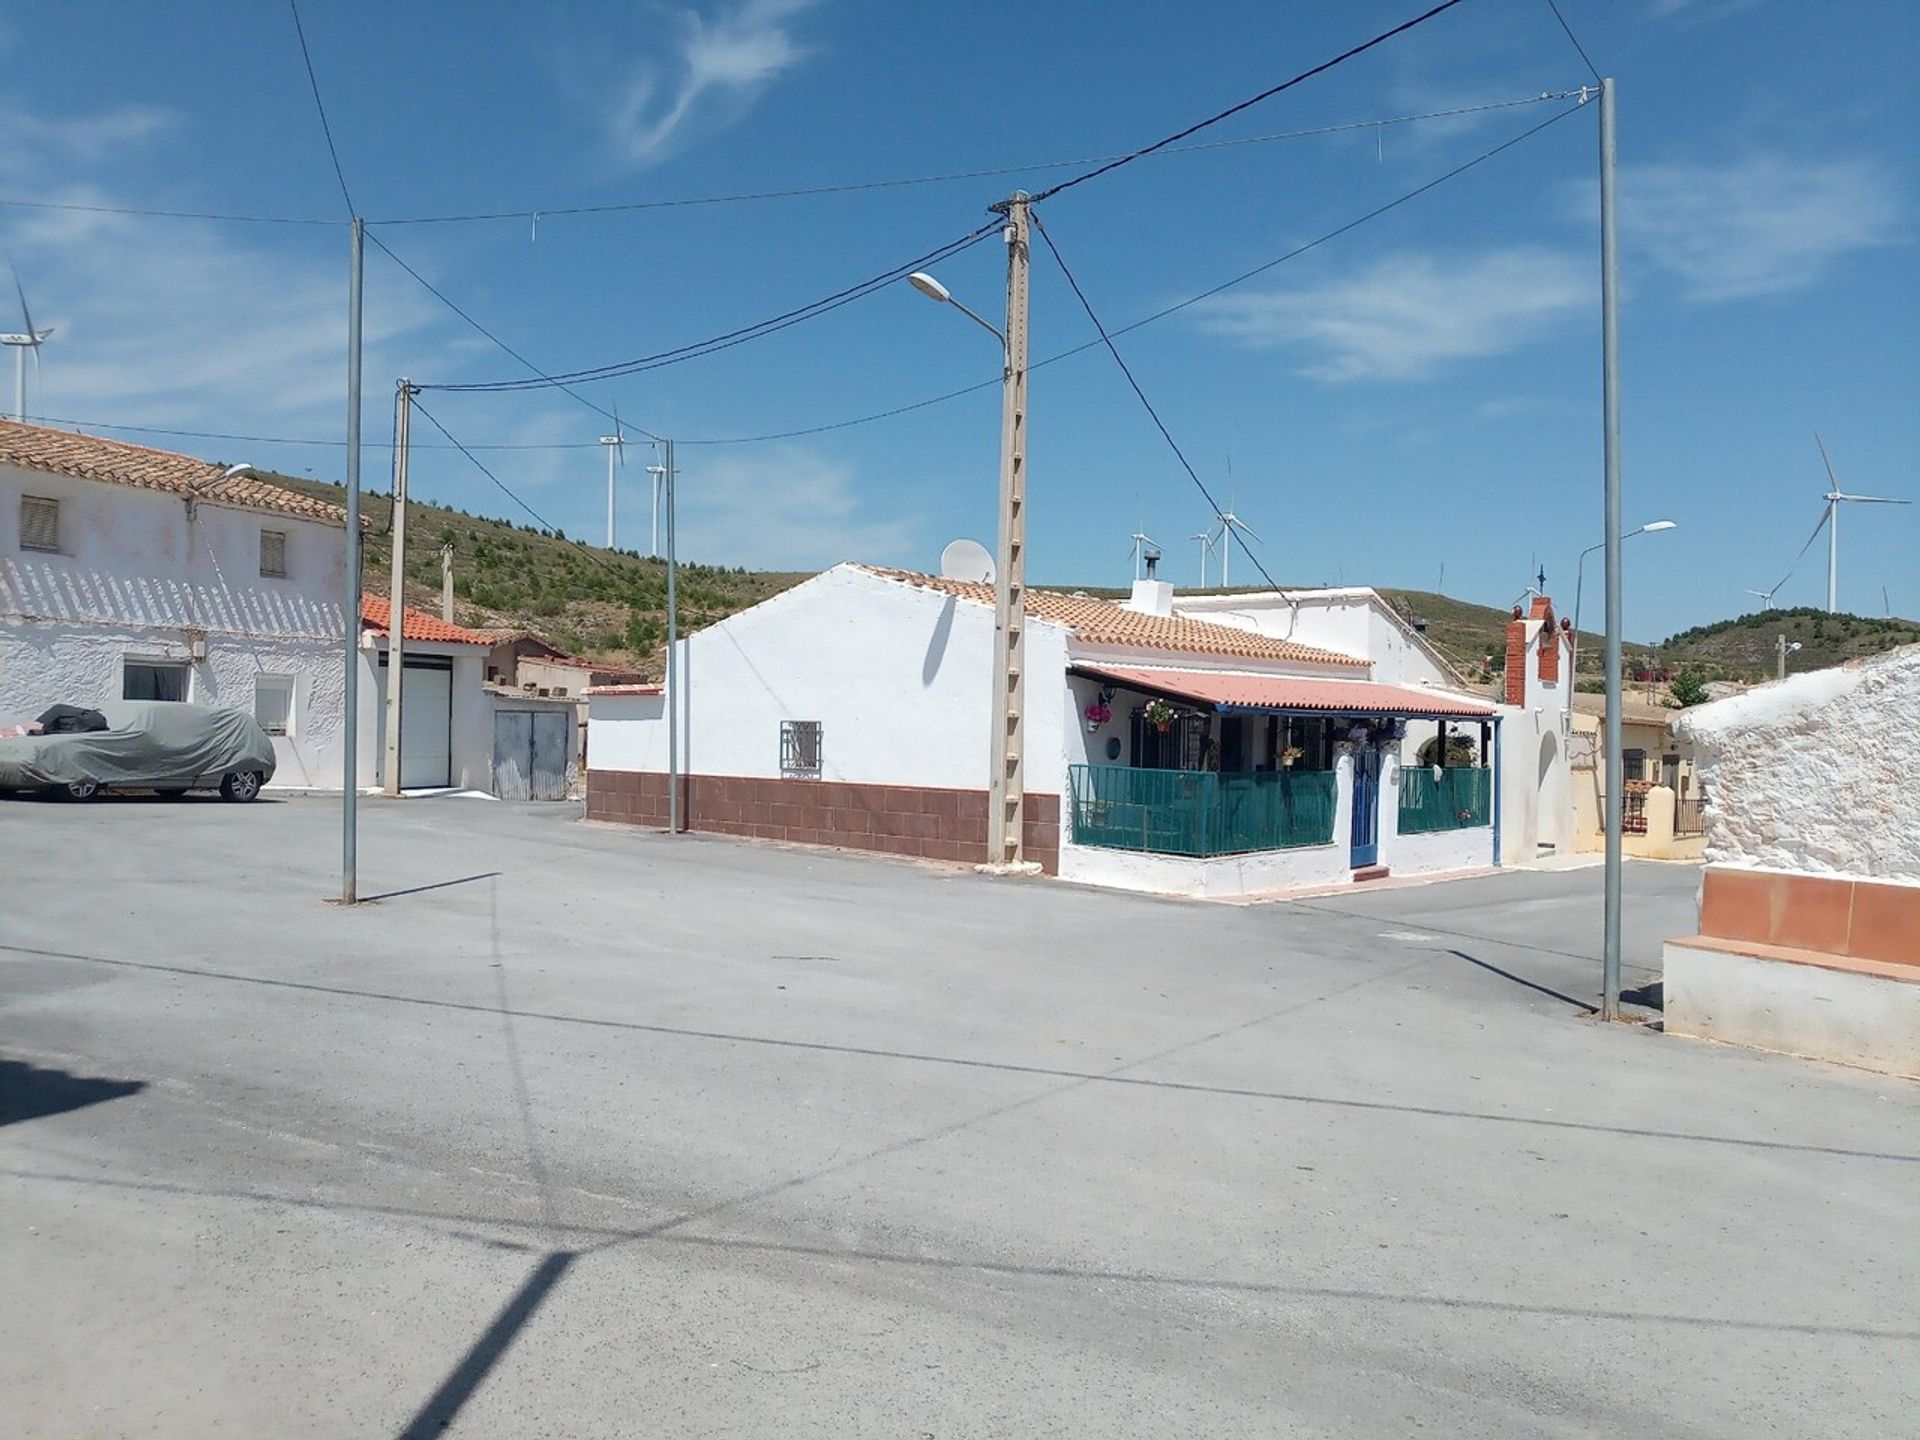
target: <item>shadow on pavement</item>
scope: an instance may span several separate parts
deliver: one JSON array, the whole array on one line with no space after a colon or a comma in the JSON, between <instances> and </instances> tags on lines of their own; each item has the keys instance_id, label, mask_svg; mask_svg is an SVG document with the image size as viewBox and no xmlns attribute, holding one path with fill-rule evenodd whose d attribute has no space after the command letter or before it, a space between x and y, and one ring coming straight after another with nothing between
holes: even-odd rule
<instances>
[{"instance_id":1,"label":"shadow on pavement","mask_svg":"<svg viewBox=\"0 0 1920 1440\"><path fill-rule=\"evenodd\" d=\"M1449 949L1447 953L1509 981L1579 1009L1588 1014L1597 1013L1597 1006L1535 982L1458 949Z\"/></svg>"},{"instance_id":2,"label":"shadow on pavement","mask_svg":"<svg viewBox=\"0 0 1920 1440\"><path fill-rule=\"evenodd\" d=\"M0 1126L53 1115L134 1094L146 1088L146 1082L77 1076L58 1069L45 1069L25 1062L0 1059Z\"/></svg>"}]
</instances>

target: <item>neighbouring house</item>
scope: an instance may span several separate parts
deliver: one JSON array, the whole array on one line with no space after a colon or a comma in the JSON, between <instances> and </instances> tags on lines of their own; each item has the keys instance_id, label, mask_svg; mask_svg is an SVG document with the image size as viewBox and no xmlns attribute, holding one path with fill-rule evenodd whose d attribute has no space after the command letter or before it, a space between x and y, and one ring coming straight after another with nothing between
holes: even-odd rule
<instances>
[{"instance_id":1,"label":"neighbouring house","mask_svg":"<svg viewBox=\"0 0 1920 1440\"><path fill-rule=\"evenodd\" d=\"M1920 1077L1920 790L1913 778L1920 770L1920 645L1830 669L1808 672L1686 711L1676 724L1681 737L1694 743L1705 793L1706 855L1696 934L1667 941L1664 955L1664 1018L1666 1030Z\"/></svg>"},{"instance_id":2,"label":"neighbouring house","mask_svg":"<svg viewBox=\"0 0 1920 1440\"><path fill-rule=\"evenodd\" d=\"M1622 831L1624 853L1641 857L1698 860L1704 852L1701 791L1692 742L1676 733L1673 722L1684 712L1654 704L1634 696L1623 696L1621 704L1623 765ZM1575 849L1584 852L1604 849L1604 693L1574 694L1570 748Z\"/></svg>"},{"instance_id":3,"label":"neighbouring house","mask_svg":"<svg viewBox=\"0 0 1920 1440\"><path fill-rule=\"evenodd\" d=\"M400 761L402 790L458 788L482 791L508 799L563 799L576 788L579 774L573 750L574 702L569 698L528 694L485 683L486 660L496 641L495 634L463 627L412 607L405 607ZM368 595L362 603L359 776L363 788L383 785L391 607L388 598Z\"/></svg>"},{"instance_id":4,"label":"neighbouring house","mask_svg":"<svg viewBox=\"0 0 1920 1440\"><path fill-rule=\"evenodd\" d=\"M274 787L338 786L344 737L342 644L347 522L342 508L182 454L0 420L0 722L37 714L55 702L90 704L119 699L183 700L249 710L272 735L277 761Z\"/></svg>"},{"instance_id":5,"label":"neighbouring house","mask_svg":"<svg viewBox=\"0 0 1920 1440\"><path fill-rule=\"evenodd\" d=\"M486 682L508 692L519 692L530 696L566 698L573 702L574 728L570 751L582 774L586 766L587 718L586 690L594 686L644 684L648 678L642 670L610 665L573 656L532 631L490 631L495 643L486 660Z\"/></svg>"},{"instance_id":6,"label":"neighbouring house","mask_svg":"<svg viewBox=\"0 0 1920 1440\"><path fill-rule=\"evenodd\" d=\"M1084 882L1167 893L1218 895L1262 893L1392 872L1438 872L1499 863L1502 711L1400 656L1323 646L1268 633L1261 622L1228 624L1184 610L1168 585L1144 580L1126 605L1075 594L1029 589L1025 637L1024 851L1049 873ZM652 825L667 823L669 743L678 742L683 821L689 828L963 861L985 860L994 613L992 585L844 563L684 641L676 697L657 685L615 685L590 690L589 818ZM1403 765L1409 742L1441 728L1471 737L1474 765ZM1345 635L1371 634L1372 615L1342 616ZM1419 652L1399 629L1392 629L1394 645Z\"/></svg>"}]
</instances>

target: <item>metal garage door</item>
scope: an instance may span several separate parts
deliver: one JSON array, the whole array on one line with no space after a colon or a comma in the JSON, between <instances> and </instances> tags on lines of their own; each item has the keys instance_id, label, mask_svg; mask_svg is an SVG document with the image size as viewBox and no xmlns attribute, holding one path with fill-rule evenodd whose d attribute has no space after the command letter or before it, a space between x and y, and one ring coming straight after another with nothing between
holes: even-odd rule
<instances>
[{"instance_id":1,"label":"metal garage door","mask_svg":"<svg viewBox=\"0 0 1920 1440\"><path fill-rule=\"evenodd\" d=\"M401 753L401 785L403 789L438 788L451 785L451 723L452 675L451 660L441 657L409 657L405 658L405 677L402 695ZM384 654L381 663L381 728L384 736L385 714L385 685L388 681L388 668ZM384 739L380 761L384 779Z\"/></svg>"},{"instance_id":2,"label":"metal garage door","mask_svg":"<svg viewBox=\"0 0 1920 1440\"><path fill-rule=\"evenodd\" d=\"M560 800L566 798L566 765L572 717L562 710L496 711L494 723L494 794L505 800Z\"/></svg>"}]
</instances>

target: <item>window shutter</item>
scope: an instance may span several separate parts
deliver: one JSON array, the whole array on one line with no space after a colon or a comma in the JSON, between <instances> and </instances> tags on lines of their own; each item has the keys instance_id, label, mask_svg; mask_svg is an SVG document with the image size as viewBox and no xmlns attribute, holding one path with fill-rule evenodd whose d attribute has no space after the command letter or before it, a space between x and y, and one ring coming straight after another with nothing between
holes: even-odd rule
<instances>
[{"instance_id":1,"label":"window shutter","mask_svg":"<svg viewBox=\"0 0 1920 1440\"><path fill-rule=\"evenodd\" d=\"M260 538L260 556L259 573L266 577L283 577L287 576L286 557L286 536L284 532L263 529Z\"/></svg>"},{"instance_id":2,"label":"window shutter","mask_svg":"<svg viewBox=\"0 0 1920 1440\"><path fill-rule=\"evenodd\" d=\"M255 693L255 719L269 735L290 735L292 715L293 681L290 676L256 676Z\"/></svg>"},{"instance_id":3,"label":"window shutter","mask_svg":"<svg viewBox=\"0 0 1920 1440\"><path fill-rule=\"evenodd\" d=\"M59 504L57 500L23 495L20 502L20 545L22 549L57 553L59 549Z\"/></svg>"}]
</instances>

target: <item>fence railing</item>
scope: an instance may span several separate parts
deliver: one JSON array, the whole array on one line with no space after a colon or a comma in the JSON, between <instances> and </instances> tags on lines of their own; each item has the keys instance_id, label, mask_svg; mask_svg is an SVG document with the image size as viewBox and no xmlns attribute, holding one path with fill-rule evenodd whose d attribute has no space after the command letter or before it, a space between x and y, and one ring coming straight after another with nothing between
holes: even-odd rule
<instances>
[{"instance_id":1,"label":"fence railing","mask_svg":"<svg viewBox=\"0 0 1920 1440\"><path fill-rule=\"evenodd\" d=\"M1404 767L1400 772L1400 791L1398 809L1398 829L1402 834L1427 833L1489 825L1491 809L1491 770L1481 767L1452 767L1438 770L1430 767Z\"/></svg>"},{"instance_id":2,"label":"fence railing","mask_svg":"<svg viewBox=\"0 0 1920 1440\"><path fill-rule=\"evenodd\" d=\"M1674 832L1676 836L1688 836L1704 834L1702 809L1703 795L1697 793L1677 798L1675 807Z\"/></svg>"},{"instance_id":3,"label":"fence railing","mask_svg":"<svg viewBox=\"0 0 1920 1440\"><path fill-rule=\"evenodd\" d=\"M1331 771L1217 772L1160 770L1108 765L1070 766L1070 819L1072 840L1078 844L1164 854L1211 856L1331 844L1336 803L1335 776Z\"/></svg>"}]
</instances>

